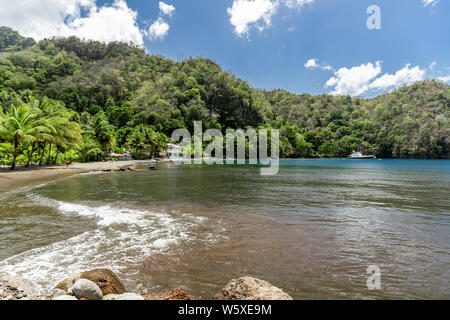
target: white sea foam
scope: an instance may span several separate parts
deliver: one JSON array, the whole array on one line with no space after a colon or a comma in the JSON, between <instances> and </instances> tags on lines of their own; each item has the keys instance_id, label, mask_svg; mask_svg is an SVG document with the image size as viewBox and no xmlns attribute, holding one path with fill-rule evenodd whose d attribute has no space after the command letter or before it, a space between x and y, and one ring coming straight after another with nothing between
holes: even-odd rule
<instances>
[{"instance_id":1,"label":"white sea foam","mask_svg":"<svg viewBox=\"0 0 450 320\"><path fill-rule=\"evenodd\" d=\"M201 240L197 232L198 227L207 222L206 218L187 214L165 213L146 211L108 205L98 206L57 201L35 194L27 194L27 199L24 204L30 200L36 205L52 207L64 215L76 215L95 219L98 229L82 233L69 239L57 242L47 246L30 250L14 256L0 262L0 270L22 279L32 282L38 290L49 288L69 275L90 269L104 267L120 273L122 269L131 265L140 263L143 259L156 253L168 253L182 243L199 240L213 242L213 234L205 234Z\"/></svg>"},{"instance_id":2,"label":"white sea foam","mask_svg":"<svg viewBox=\"0 0 450 320\"><path fill-rule=\"evenodd\" d=\"M98 171L92 171L80 173L75 174L74 176L82 176L93 175L104 174L108 172L104 171L100 171L96 170Z\"/></svg>"},{"instance_id":3,"label":"white sea foam","mask_svg":"<svg viewBox=\"0 0 450 320\"><path fill-rule=\"evenodd\" d=\"M115 224L142 225L148 218L153 219L156 217L163 221L165 220L165 223L169 223L174 222L172 218L165 214L151 213L144 211L133 210L125 208L117 208L109 205L97 207L91 207L83 205L62 202L58 202L57 205L60 212L64 214L75 214L81 216L98 218L98 226L107 226Z\"/></svg>"}]
</instances>

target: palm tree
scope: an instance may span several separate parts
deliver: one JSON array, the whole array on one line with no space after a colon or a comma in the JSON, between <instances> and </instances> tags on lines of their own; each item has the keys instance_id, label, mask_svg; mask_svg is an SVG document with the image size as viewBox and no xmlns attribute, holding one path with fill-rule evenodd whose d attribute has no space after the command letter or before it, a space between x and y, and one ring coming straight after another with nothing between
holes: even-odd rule
<instances>
[{"instance_id":1,"label":"palm tree","mask_svg":"<svg viewBox=\"0 0 450 320\"><path fill-rule=\"evenodd\" d=\"M81 144L80 145L80 150L82 157L82 161L85 162L89 161L89 160L94 158L94 159L103 153L99 144L94 140L88 137L84 138Z\"/></svg>"},{"instance_id":2,"label":"palm tree","mask_svg":"<svg viewBox=\"0 0 450 320\"><path fill-rule=\"evenodd\" d=\"M168 141L168 138L163 134L155 131L152 126L147 126L140 124L134 128L131 134L129 135L127 143L129 147L134 149L138 155L142 155L150 157L154 157L158 156L161 151L165 149Z\"/></svg>"},{"instance_id":3,"label":"palm tree","mask_svg":"<svg viewBox=\"0 0 450 320\"><path fill-rule=\"evenodd\" d=\"M50 130L45 124L43 120L39 118L39 112L29 104L24 104L20 102L11 105L10 109L7 113L1 112L0 115L1 121L0 132L0 136L13 144L14 149L12 162L10 170L14 170L16 166L16 161L19 147L22 142L27 143L31 143L35 141L36 137L43 138L41 139L48 137Z\"/></svg>"},{"instance_id":4,"label":"palm tree","mask_svg":"<svg viewBox=\"0 0 450 320\"><path fill-rule=\"evenodd\" d=\"M92 127L95 139L100 143L101 147L105 150L107 150L115 146L116 140L115 130L113 125L110 125L104 114L101 112L96 115L91 123L91 127Z\"/></svg>"},{"instance_id":5,"label":"palm tree","mask_svg":"<svg viewBox=\"0 0 450 320\"><path fill-rule=\"evenodd\" d=\"M34 153L41 147L41 153L40 160L39 164L41 165L44 153L44 151L47 141L51 140L52 138L51 134L55 132L54 123L54 118L58 114L54 114L52 109L53 105L53 101L45 97L40 100L30 97L28 100L30 101L30 105L35 111L39 113L39 117L46 127L48 127L50 134L45 136L38 136L34 137L34 141L32 142L31 149L28 154L28 158L27 163L25 167L29 167L33 158Z\"/></svg>"},{"instance_id":6,"label":"palm tree","mask_svg":"<svg viewBox=\"0 0 450 320\"><path fill-rule=\"evenodd\" d=\"M6 118L6 116L3 111L3 109L0 105L0 127L2 127L4 122L5 122Z\"/></svg>"},{"instance_id":7,"label":"palm tree","mask_svg":"<svg viewBox=\"0 0 450 320\"><path fill-rule=\"evenodd\" d=\"M44 97L42 100L32 99L30 103L35 109L40 111L40 117L48 128L50 133L43 137L36 137L33 142L28 161L27 166L30 164L37 142L42 148L39 163L41 166L47 144L49 145L48 150L47 165L49 165L51 161L51 154L52 146L56 144L56 156L54 162L56 164L58 156L62 148L71 147L77 148L79 143L81 142L81 130L80 125L76 122L70 120L73 118L73 112L70 112L62 103Z\"/></svg>"},{"instance_id":8,"label":"palm tree","mask_svg":"<svg viewBox=\"0 0 450 320\"><path fill-rule=\"evenodd\" d=\"M139 125L135 127L130 135L129 135L127 143L129 147L133 148L138 151L139 151L143 150L146 146L147 133L147 129L143 124L139 124Z\"/></svg>"},{"instance_id":9,"label":"palm tree","mask_svg":"<svg viewBox=\"0 0 450 320\"><path fill-rule=\"evenodd\" d=\"M86 112L80 113L80 123L83 134L83 140L80 146L80 150L82 157L82 161L84 162L97 159L108 149L112 148L116 142L116 136L114 130L114 126L110 125L103 112L101 112L93 116Z\"/></svg>"},{"instance_id":10,"label":"palm tree","mask_svg":"<svg viewBox=\"0 0 450 320\"><path fill-rule=\"evenodd\" d=\"M29 99L31 107L38 111L39 111L39 115L42 122L46 124L43 124L49 128L50 134L43 137L39 136L35 137L28 155L28 160L26 166L27 168L31 163L33 155L37 148L35 147L37 146L42 148L40 160L40 164L41 166L45 147L48 142L53 140L53 136L56 132L55 125L64 119L61 114L61 108L57 108L57 103L45 97L40 100L32 98Z\"/></svg>"},{"instance_id":11,"label":"palm tree","mask_svg":"<svg viewBox=\"0 0 450 320\"><path fill-rule=\"evenodd\" d=\"M81 129L78 123L69 120L68 116L64 121L61 121L54 125L55 129L55 133L52 135L54 144L56 145L56 155L54 160L54 164L56 165L59 153L60 153L62 148L70 147L74 148L78 148L82 140ZM67 111L67 116L71 115Z\"/></svg>"}]
</instances>

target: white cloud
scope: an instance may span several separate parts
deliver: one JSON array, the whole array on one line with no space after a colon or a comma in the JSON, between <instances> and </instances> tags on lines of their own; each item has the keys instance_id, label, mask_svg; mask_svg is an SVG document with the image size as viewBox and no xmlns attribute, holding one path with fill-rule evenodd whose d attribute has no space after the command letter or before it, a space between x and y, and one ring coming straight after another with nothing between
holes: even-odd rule
<instances>
[{"instance_id":1,"label":"white cloud","mask_svg":"<svg viewBox=\"0 0 450 320\"><path fill-rule=\"evenodd\" d=\"M424 5L426 7L430 5L434 6L433 7L441 0L422 0L422 2Z\"/></svg>"},{"instance_id":2,"label":"white cloud","mask_svg":"<svg viewBox=\"0 0 450 320\"><path fill-rule=\"evenodd\" d=\"M446 83L450 82L450 75L447 76L439 77L438 76L438 80L439 80Z\"/></svg>"},{"instance_id":3,"label":"white cloud","mask_svg":"<svg viewBox=\"0 0 450 320\"><path fill-rule=\"evenodd\" d=\"M306 4L311 3L312 3L316 0L283 0L284 4L289 8L292 9L296 8L298 9L302 7Z\"/></svg>"},{"instance_id":4,"label":"white cloud","mask_svg":"<svg viewBox=\"0 0 450 320\"><path fill-rule=\"evenodd\" d=\"M170 17L172 16L175 11L176 10L174 6L172 5L167 4L161 1L159 3L159 8L162 14L167 15Z\"/></svg>"},{"instance_id":5,"label":"white cloud","mask_svg":"<svg viewBox=\"0 0 450 320\"><path fill-rule=\"evenodd\" d=\"M261 31L270 26L271 24L272 18L277 12L277 10L281 4L290 9L300 9L306 4L312 3L316 0L234 0L231 8L228 8L227 11L230 17L230 22L233 26L236 34L239 36L247 35L253 26ZM290 31L296 30L292 28L287 29Z\"/></svg>"},{"instance_id":6,"label":"white cloud","mask_svg":"<svg viewBox=\"0 0 450 320\"><path fill-rule=\"evenodd\" d=\"M370 90L375 91L382 91L390 89L395 89L404 85L407 85L424 79L427 72L418 66L411 68L411 64L407 64L401 69L392 74L387 73L380 76L382 70L380 61L376 61L375 65L371 63L364 64L350 68L342 68L335 72L335 76L329 79L324 86L327 88L332 88L335 90L330 94L339 95L347 95L356 96L364 94ZM448 77L442 77L438 79L442 81L448 80Z\"/></svg>"},{"instance_id":7,"label":"white cloud","mask_svg":"<svg viewBox=\"0 0 450 320\"><path fill-rule=\"evenodd\" d=\"M306 69L312 69L319 68L323 70L326 70L330 71L334 69L329 65L320 64L318 63L318 59L309 59L304 65Z\"/></svg>"},{"instance_id":8,"label":"white cloud","mask_svg":"<svg viewBox=\"0 0 450 320\"><path fill-rule=\"evenodd\" d=\"M317 63L317 59L310 59L304 64L305 68L310 69L315 68L320 66Z\"/></svg>"},{"instance_id":9,"label":"white cloud","mask_svg":"<svg viewBox=\"0 0 450 320\"><path fill-rule=\"evenodd\" d=\"M166 23L163 18L159 17L150 27L148 33L149 36L152 41L157 40L163 40L168 33L168 32L170 28L169 24Z\"/></svg>"},{"instance_id":10,"label":"white cloud","mask_svg":"<svg viewBox=\"0 0 450 320\"><path fill-rule=\"evenodd\" d=\"M166 37L170 29L170 25L161 17L165 15L172 17L175 11L175 7L167 4L161 1L159 3L160 15L158 19L153 22L148 31L144 33L149 37L151 41L162 40Z\"/></svg>"},{"instance_id":11,"label":"white cloud","mask_svg":"<svg viewBox=\"0 0 450 320\"><path fill-rule=\"evenodd\" d=\"M99 8L95 7L91 8L87 17L83 18L78 18L69 23L65 36L73 35L74 34L81 38L98 40L106 42L117 41L132 41L139 45L143 45L143 36L136 21L137 13L129 8L124 0L116 0L111 7L103 7Z\"/></svg>"},{"instance_id":12,"label":"white cloud","mask_svg":"<svg viewBox=\"0 0 450 320\"><path fill-rule=\"evenodd\" d=\"M377 61L375 65L371 63L363 64L350 68L341 68L335 72L335 76L331 78L326 82L325 87L327 88L331 87L335 89L331 94L338 95L346 95L357 96L362 94L368 91L370 82L372 80L381 73L381 62Z\"/></svg>"},{"instance_id":13,"label":"white cloud","mask_svg":"<svg viewBox=\"0 0 450 320\"><path fill-rule=\"evenodd\" d=\"M130 9L124 0L116 0L112 5L98 7L95 0L42 0L38 1L28 0L17 1L5 0L0 0L0 20L2 25L8 26L18 31L23 35L40 40L44 38L76 35L81 38L96 40L105 42L116 41L132 41L139 45L143 45L143 33L136 22L137 12Z\"/></svg>"},{"instance_id":14,"label":"white cloud","mask_svg":"<svg viewBox=\"0 0 450 320\"><path fill-rule=\"evenodd\" d=\"M250 27L254 26L261 30L269 26L270 26L272 17L275 13L278 6L278 1L262 0L234 0L232 7L227 9L227 11L230 17L230 22L234 27L236 34L240 36L248 34Z\"/></svg>"},{"instance_id":15,"label":"white cloud","mask_svg":"<svg viewBox=\"0 0 450 320\"><path fill-rule=\"evenodd\" d=\"M437 62L435 61L434 61L430 64L429 69L432 70L437 66Z\"/></svg>"},{"instance_id":16,"label":"white cloud","mask_svg":"<svg viewBox=\"0 0 450 320\"><path fill-rule=\"evenodd\" d=\"M21 1L0 0L0 20L2 25L8 26L18 31L22 34L39 40L45 37L60 35L61 29L65 28L64 19L68 18L72 20L80 16L80 10L94 8L95 4L93 0L69 0L65 1L61 0Z\"/></svg>"},{"instance_id":17,"label":"white cloud","mask_svg":"<svg viewBox=\"0 0 450 320\"><path fill-rule=\"evenodd\" d=\"M379 90L385 90L391 88L397 88L403 85L410 84L417 81L423 80L426 72L420 69L419 66L410 69L410 64L406 64L405 67L399 70L394 74L385 74L371 83L370 85L370 89Z\"/></svg>"}]
</instances>

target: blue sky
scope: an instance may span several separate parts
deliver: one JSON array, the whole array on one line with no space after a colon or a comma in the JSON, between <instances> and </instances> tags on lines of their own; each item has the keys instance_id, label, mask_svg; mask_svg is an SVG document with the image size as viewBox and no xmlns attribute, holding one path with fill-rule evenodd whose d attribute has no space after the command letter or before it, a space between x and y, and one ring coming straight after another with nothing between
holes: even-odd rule
<instances>
[{"instance_id":1,"label":"blue sky","mask_svg":"<svg viewBox=\"0 0 450 320\"><path fill-rule=\"evenodd\" d=\"M34 1L50 9L36 18L38 6L28 14L15 1L0 0L5 10L0 15L1 22L17 29L26 35L40 38L53 35L64 36L72 33L81 37L92 38L103 41L120 40L131 40L144 46L151 54L159 54L176 60L180 52L186 57L203 56L214 60L227 70L248 81L256 88L281 88L292 92L317 94L325 93L372 96L421 79L436 78L448 83L450 79L450 21L450 1L422 0L186 0L145 1L137 0L68 0L66 6L56 4L57 0L44 0ZM370 15L366 12L369 5L378 5L381 13L381 29L369 30L366 22ZM29 19L40 19L33 25Z\"/></svg>"}]
</instances>

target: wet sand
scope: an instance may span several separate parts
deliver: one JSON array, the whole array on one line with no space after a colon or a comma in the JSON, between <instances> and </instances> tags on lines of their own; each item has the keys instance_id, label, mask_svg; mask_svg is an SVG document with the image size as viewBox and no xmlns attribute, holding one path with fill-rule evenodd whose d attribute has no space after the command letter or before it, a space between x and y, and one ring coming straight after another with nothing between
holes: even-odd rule
<instances>
[{"instance_id":1,"label":"wet sand","mask_svg":"<svg viewBox=\"0 0 450 320\"><path fill-rule=\"evenodd\" d=\"M0 194L7 192L13 191L27 187L39 185L51 181L66 178L75 174L96 171L111 171L118 170L129 167L134 167L137 165L144 165L150 162L147 160L132 160L134 161L114 162L103 162L81 163L76 163L69 166L49 166L39 167L35 166L28 168L19 167L15 170L11 171L7 168L0 168Z\"/></svg>"}]
</instances>

